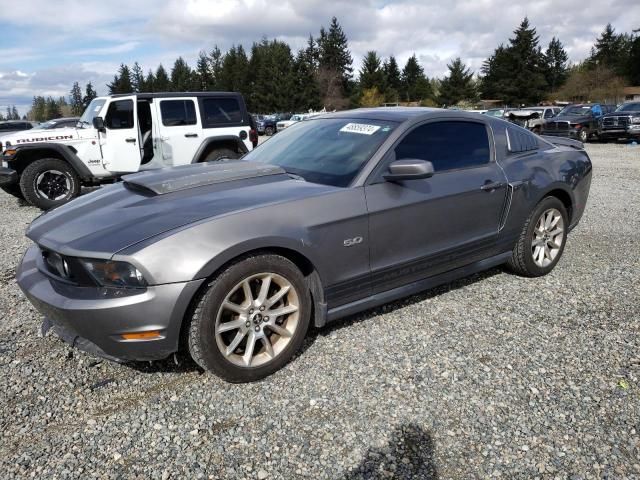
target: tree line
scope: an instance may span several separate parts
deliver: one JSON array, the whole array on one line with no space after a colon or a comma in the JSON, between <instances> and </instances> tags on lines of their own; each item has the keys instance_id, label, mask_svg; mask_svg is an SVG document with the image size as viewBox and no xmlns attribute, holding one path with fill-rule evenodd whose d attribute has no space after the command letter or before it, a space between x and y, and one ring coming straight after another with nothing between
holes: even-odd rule
<instances>
[{"instance_id":1,"label":"tree line","mask_svg":"<svg viewBox=\"0 0 640 480\"><path fill-rule=\"evenodd\" d=\"M68 100L63 96L58 98L39 96L34 96L32 102L31 108L27 115L30 120L42 122L57 118L75 116L80 116L84 110L93 99L97 97L97 93L91 82L87 83L83 94L78 82L74 82Z\"/></svg>"},{"instance_id":2,"label":"tree line","mask_svg":"<svg viewBox=\"0 0 640 480\"><path fill-rule=\"evenodd\" d=\"M0 121L11 120L20 120L21 118L15 105L10 105L6 107L6 112L4 115L1 111L0 113Z\"/></svg>"},{"instance_id":3,"label":"tree line","mask_svg":"<svg viewBox=\"0 0 640 480\"><path fill-rule=\"evenodd\" d=\"M145 71L137 61L131 66L122 63L107 88L110 94L143 92L234 91L241 92L252 112L305 111L324 107L330 110L404 102L409 104L429 106L476 106L480 98L496 100L505 105L535 104L549 100L593 101L619 98L623 87L630 84L640 84L640 36L638 30L628 33L618 33L608 24L595 42L587 60L571 66L561 39L553 37L543 50L536 28L525 17L506 42L500 44L483 64L478 72L474 72L457 57L449 62L447 74L442 78L429 78L414 53L401 68L393 55L383 59L375 50L366 53L359 71L354 76L353 61L346 34L334 16L328 28L321 27L317 36L310 35L305 47L295 53L286 42L264 38L253 44L248 52L240 45L234 45L224 53L216 46L210 52L201 51L193 68L180 56L169 70L161 64L156 68ZM75 82L66 107L61 99L35 97L30 117L36 120L52 118L66 109L72 114L79 115L96 93L90 82L83 93Z\"/></svg>"}]
</instances>

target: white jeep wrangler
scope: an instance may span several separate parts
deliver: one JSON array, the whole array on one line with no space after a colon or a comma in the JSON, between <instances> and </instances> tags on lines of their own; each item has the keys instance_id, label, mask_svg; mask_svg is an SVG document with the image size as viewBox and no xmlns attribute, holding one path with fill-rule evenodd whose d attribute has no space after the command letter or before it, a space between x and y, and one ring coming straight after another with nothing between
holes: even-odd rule
<instances>
[{"instance_id":1,"label":"white jeep wrangler","mask_svg":"<svg viewBox=\"0 0 640 480\"><path fill-rule=\"evenodd\" d=\"M0 138L0 189L43 209L50 209L69 201L78 195L82 186L91 186L118 180L121 175L142 170L239 157L257 145L257 132L241 95L237 93L198 92L194 93L144 93L98 97L91 102L75 127L50 130L30 130L18 132Z\"/></svg>"}]
</instances>

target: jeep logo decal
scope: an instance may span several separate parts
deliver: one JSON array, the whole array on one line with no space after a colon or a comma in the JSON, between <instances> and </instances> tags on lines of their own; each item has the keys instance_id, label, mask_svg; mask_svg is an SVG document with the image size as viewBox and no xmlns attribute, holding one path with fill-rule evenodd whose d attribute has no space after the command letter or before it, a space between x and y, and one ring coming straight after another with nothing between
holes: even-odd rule
<instances>
[{"instance_id":1,"label":"jeep logo decal","mask_svg":"<svg viewBox=\"0 0 640 480\"><path fill-rule=\"evenodd\" d=\"M16 140L16 143L27 143L42 142L58 140L64 140L73 139L73 135L57 135L59 136L41 137L35 137L27 139L20 139Z\"/></svg>"}]
</instances>

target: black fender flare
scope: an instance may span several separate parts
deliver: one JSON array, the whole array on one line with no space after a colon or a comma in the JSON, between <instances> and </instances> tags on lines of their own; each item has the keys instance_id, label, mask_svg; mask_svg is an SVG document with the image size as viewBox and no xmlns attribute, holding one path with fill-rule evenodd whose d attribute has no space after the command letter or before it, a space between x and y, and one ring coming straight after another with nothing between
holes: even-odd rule
<instances>
[{"instance_id":1,"label":"black fender flare","mask_svg":"<svg viewBox=\"0 0 640 480\"><path fill-rule=\"evenodd\" d=\"M205 153L215 144L226 145L233 143L243 155L249 152L246 146L239 136L231 135L225 135L223 136L218 136L206 138L197 149L191 161L192 164L200 162Z\"/></svg>"},{"instance_id":2,"label":"black fender flare","mask_svg":"<svg viewBox=\"0 0 640 480\"><path fill-rule=\"evenodd\" d=\"M11 160L12 164L42 158L47 158L47 152L55 153L54 157L60 157L71 165L82 180L90 181L93 177L92 173L83 161L77 156L73 150L66 145L53 143L40 143L32 145L19 145L15 147L16 151L15 157Z\"/></svg>"}]
</instances>

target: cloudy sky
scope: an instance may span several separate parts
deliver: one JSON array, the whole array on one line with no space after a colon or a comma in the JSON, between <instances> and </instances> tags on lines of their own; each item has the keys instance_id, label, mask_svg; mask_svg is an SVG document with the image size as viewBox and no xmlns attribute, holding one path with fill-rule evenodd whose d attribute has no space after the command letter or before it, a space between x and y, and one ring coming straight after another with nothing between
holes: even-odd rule
<instances>
[{"instance_id":1,"label":"cloudy sky","mask_svg":"<svg viewBox=\"0 0 640 480\"><path fill-rule=\"evenodd\" d=\"M208 51L216 44L223 50L236 43L247 47L264 36L285 40L294 48L301 47L310 33L316 36L321 25L328 25L332 16L337 16L348 37L356 69L367 50L377 50L382 56L395 55L402 65L412 53L416 53L429 76L442 76L446 71L446 64L453 57L459 56L475 70L499 43L507 41L513 30L526 14L537 29L544 46L555 34L565 45L573 62L585 58L594 40L609 21L619 31L629 31L640 28L640 0L529 0L450 0L444 1L394 0L123 0L0 0L3 30L0 45L0 109L4 110L7 104L16 104L22 114L28 109L33 95L56 96L67 95L73 82L92 82L100 94L106 93L106 85L121 62L130 64L137 60L145 70L156 67L161 62L168 68L180 54L193 66L198 52L203 49Z\"/></svg>"}]
</instances>

